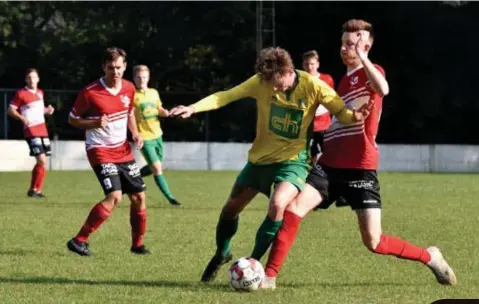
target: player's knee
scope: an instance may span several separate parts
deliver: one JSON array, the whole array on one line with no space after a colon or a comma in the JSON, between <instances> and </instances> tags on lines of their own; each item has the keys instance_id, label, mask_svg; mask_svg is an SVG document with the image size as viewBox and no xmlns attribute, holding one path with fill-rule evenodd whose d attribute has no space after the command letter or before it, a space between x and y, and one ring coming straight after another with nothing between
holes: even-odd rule
<instances>
[{"instance_id":1,"label":"player's knee","mask_svg":"<svg viewBox=\"0 0 479 304\"><path fill-rule=\"evenodd\" d=\"M36 157L36 163L41 166L45 167L46 165L46 156L43 154L42 154Z\"/></svg>"},{"instance_id":2,"label":"player's knee","mask_svg":"<svg viewBox=\"0 0 479 304\"><path fill-rule=\"evenodd\" d=\"M108 194L104 201L104 202L112 207L114 207L120 203L122 199L122 195L121 191L115 191L113 192Z\"/></svg>"},{"instance_id":3,"label":"player's knee","mask_svg":"<svg viewBox=\"0 0 479 304\"><path fill-rule=\"evenodd\" d=\"M237 217L238 217L240 212L234 208L230 206L231 205L227 203L222 209L220 216L221 218L226 219L233 219Z\"/></svg>"},{"instance_id":4,"label":"player's knee","mask_svg":"<svg viewBox=\"0 0 479 304\"><path fill-rule=\"evenodd\" d=\"M279 216L283 214L287 204L284 203L284 201L278 201L274 200L270 203L269 208L269 213L270 215L275 217Z\"/></svg>"},{"instance_id":5,"label":"player's knee","mask_svg":"<svg viewBox=\"0 0 479 304\"><path fill-rule=\"evenodd\" d=\"M146 208L146 197L144 192L139 192L141 193L135 193L131 195L130 196L130 201L134 208L138 209L142 209Z\"/></svg>"},{"instance_id":6,"label":"player's knee","mask_svg":"<svg viewBox=\"0 0 479 304\"><path fill-rule=\"evenodd\" d=\"M290 203L289 203L285 209L286 210L288 211L296 214L299 210L299 208L298 199L296 198Z\"/></svg>"},{"instance_id":7,"label":"player's knee","mask_svg":"<svg viewBox=\"0 0 479 304\"><path fill-rule=\"evenodd\" d=\"M158 166L153 166L152 171L155 176L160 175L163 173L161 165L156 165Z\"/></svg>"},{"instance_id":8,"label":"player's knee","mask_svg":"<svg viewBox=\"0 0 479 304\"><path fill-rule=\"evenodd\" d=\"M278 192L280 193L275 193L271 201L270 202L270 207L271 207L276 210L279 210L284 211L284 210L291 202L291 195L288 194L290 193L284 193Z\"/></svg>"}]
</instances>

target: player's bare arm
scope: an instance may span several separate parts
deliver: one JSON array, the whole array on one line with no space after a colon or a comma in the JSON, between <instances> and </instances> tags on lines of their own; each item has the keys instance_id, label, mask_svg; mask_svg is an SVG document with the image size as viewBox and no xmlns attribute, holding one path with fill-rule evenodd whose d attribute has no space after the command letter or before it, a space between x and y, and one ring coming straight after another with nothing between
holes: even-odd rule
<instances>
[{"instance_id":1,"label":"player's bare arm","mask_svg":"<svg viewBox=\"0 0 479 304\"><path fill-rule=\"evenodd\" d=\"M71 116L70 115L68 121L70 125L74 126L75 128L84 129L105 128L107 127L109 120L108 116L104 115L99 119L91 119L75 118Z\"/></svg>"},{"instance_id":2,"label":"player's bare arm","mask_svg":"<svg viewBox=\"0 0 479 304\"><path fill-rule=\"evenodd\" d=\"M161 106L160 105L158 109L159 113L159 117L168 117L170 114L170 112L166 109Z\"/></svg>"},{"instance_id":3,"label":"player's bare arm","mask_svg":"<svg viewBox=\"0 0 479 304\"><path fill-rule=\"evenodd\" d=\"M24 125L28 125L28 119L22 115L21 114L18 110L12 107L10 107L7 112L9 116L15 119L22 121L22 122Z\"/></svg>"},{"instance_id":4,"label":"player's bare arm","mask_svg":"<svg viewBox=\"0 0 479 304\"><path fill-rule=\"evenodd\" d=\"M380 71L376 68L368 57L367 52L362 50L367 50L371 47L370 43L367 38L368 34L367 32L363 33L359 32L358 34L359 38L355 46L356 53L360 59L370 83L371 87L379 94L382 96L388 95L389 91L389 86L387 81Z\"/></svg>"},{"instance_id":5,"label":"player's bare arm","mask_svg":"<svg viewBox=\"0 0 479 304\"><path fill-rule=\"evenodd\" d=\"M131 132L133 141L134 141L138 150L142 150L141 149L143 146L143 140L139 135L137 128L136 119L134 115L134 112L133 112L129 115L127 127L130 132Z\"/></svg>"}]
</instances>

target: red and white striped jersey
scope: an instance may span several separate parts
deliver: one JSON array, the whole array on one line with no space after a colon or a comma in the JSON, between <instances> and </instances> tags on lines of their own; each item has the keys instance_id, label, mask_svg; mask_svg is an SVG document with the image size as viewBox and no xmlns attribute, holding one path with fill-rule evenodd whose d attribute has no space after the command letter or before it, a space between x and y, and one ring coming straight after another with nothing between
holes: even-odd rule
<instances>
[{"instance_id":1,"label":"red and white striped jersey","mask_svg":"<svg viewBox=\"0 0 479 304\"><path fill-rule=\"evenodd\" d=\"M112 92L105 84L103 78L89 85L80 92L76 100L70 115L72 118L95 119L101 119L102 115L107 115L109 119L107 127L101 128L87 129L85 133L87 156L92 166L105 163L121 163L133 160L133 154L130 145L127 140L127 127L129 116L133 114L133 103L135 91L134 85L130 82L126 80L122 80L122 86L118 92Z\"/></svg>"},{"instance_id":2,"label":"red and white striped jersey","mask_svg":"<svg viewBox=\"0 0 479 304\"><path fill-rule=\"evenodd\" d=\"M36 137L48 137L48 133L45 121L45 114L44 95L43 91L38 88L34 91L26 87L17 91L10 103L10 107L18 110L28 121L28 125L24 125L24 134L25 138Z\"/></svg>"},{"instance_id":3,"label":"red and white striped jersey","mask_svg":"<svg viewBox=\"0 0 479 304\"><path fill-rule=\"evenodd\" d=\"M319 105L315 113L315 115L313 129L314 132L319 132L327 130L331 123L331 115L328 110L323 106L325 105ZM332 77L328 74L323 73L319 73L318 77L332 88L334 89L334 81Z\"/></svg>"},{"instance_id":4,"label":"red and white striped jersey","mask_svg":"<svg viewBox=\"0 0 479 304\"><path fill-rule=\"evenodd\" d=\"M353 108L358 109L367 104L370 109L370 114L364 122L354 124L346 126L341 124L334 117L330 127L325 134L324 139L324 151L320 158L319 163L323 165L335 168L368 169L377 171L379 159L379 151L375 140L377 135L382 107L383 98L372 89L369 85L369 81L364 69L361 67L346 74L340 81L337 92L344 100L348 108ZM383 68L375 64L374 66L385 76Z\"/></svg>"}]
</instances>

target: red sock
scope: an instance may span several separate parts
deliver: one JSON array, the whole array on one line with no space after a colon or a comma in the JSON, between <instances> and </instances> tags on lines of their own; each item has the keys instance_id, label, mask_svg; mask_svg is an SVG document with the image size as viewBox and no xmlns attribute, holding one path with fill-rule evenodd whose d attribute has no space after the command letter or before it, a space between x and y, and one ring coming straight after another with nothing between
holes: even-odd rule
<instances>
[{"instance_id":1,"label":"red sock","mask_svg":"<svg viewBox=\"0 0 479 304\"><path fill-rule=\"evenodd\" d=\"M281 226L273 243L266 267L265 272L267 276L272 277L276 277L285 261L288 254L295 240L302 218L291 212L285 210L283 221Z\"/></svg>"},{"instance_id":2,"label":"red sock","mask_svg":"<svg viewBox=\"0 0 479 304\"><path fill-rule=\"evenodd\" d=\"M426 249L419 247L399 238L382 234L380 238L380 241L374 252L378 254L393 255L399 258L403 259L419 261L426 264L430 261L431 257L429 253Z\"/></svg>"},{"instance_id":3,"label":"red sock","mask_svg":"<svg viewBox=\"0 0 479 304\"><path fill-rule=\"evenodd\" d=\"M45 166L36 164L38 165L35 166L36 167L38 166L37 171L37 175L36 182L34 186L34 190L35 188L37 192L41 192L42 188L46 173L46 169Z\"/></svg>"},{"instance_id":4,"label":"red sock","mask_svg":"<svg viewBox=\"0 0 479 304\"><path fill-rule=\"evenodd\" d=\"M32 171L31 183L30 188L31 190L40 191L39 187L38 189L40 179L42 184L45 174L45 168L44 166L37 163L34 167Z\"/></svg>"},{"instance_id":5,"label":"red sock","mask_svg":"<svg viewBox=\"0 0 479 304\"><path fill-rule=\"evenodd\" d=\"M143 245L143 237L146 232L147 213L146 209L138 210L131 206L130 211L130 219L132 239L132 247L139 247Z\"/></svg>"},{"instance_id":6,"label":"red sock","mask_svg":"<svg viewBox=\"0 0 479 304\"><path fill-rule=\"evenodd\" d=\"M111 211L104 207L102 203L98 203L93 207L88 216L84 224L79 232L75 238L78 242L87 242L90 234L97 230L102 223L108 218L111 213Z\"/></svg>"}]
</instances>

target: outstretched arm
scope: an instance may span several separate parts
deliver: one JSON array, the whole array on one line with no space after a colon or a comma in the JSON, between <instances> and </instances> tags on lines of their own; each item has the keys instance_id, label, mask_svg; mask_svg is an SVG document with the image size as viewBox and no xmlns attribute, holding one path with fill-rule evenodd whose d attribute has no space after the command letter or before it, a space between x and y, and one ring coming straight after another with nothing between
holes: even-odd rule
<instances>
[{"instance_id":1,"label":"outstretched arm","mask_svg":"<svg viewBox=\"0 0 479 304\"><path fill-rule=\"evenodd\" d=\"M361 33L360 38L356 44L355 49L360 59L366 74L371 86L374 90L376 92L382 96L388 95L389 91L389 86L387 81L384 75L384 71L380 71L371 61L367 56L367 53L364 53L361 49L362 44L366 43Z\"/></svg>"},{"instance_id":2,"label":"outstretched arm","mask_svg":"<svg viewBox=\"0 0 479 304\"><path fill-rule=\"evenodd\" d=\"M259 83L259 79L257 76L253 76L253 77L229 90L225 91L218 92L210 95L191 105L187 106L178 106L170 110L170 116L179 116L182 118L186 118L190 117L194 113L203 112L217 109L222 107L230 103L246 97L253 97L254 87Z\"/></svg>"}]
</instances>

